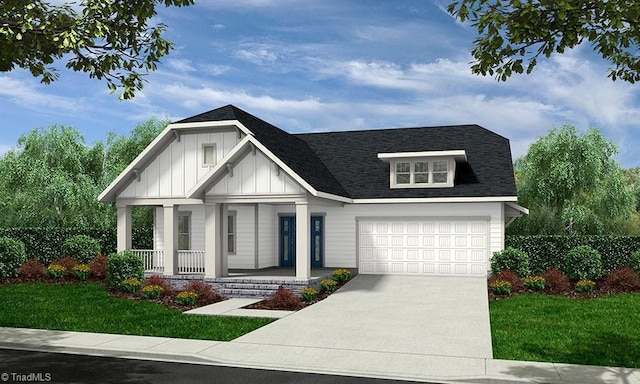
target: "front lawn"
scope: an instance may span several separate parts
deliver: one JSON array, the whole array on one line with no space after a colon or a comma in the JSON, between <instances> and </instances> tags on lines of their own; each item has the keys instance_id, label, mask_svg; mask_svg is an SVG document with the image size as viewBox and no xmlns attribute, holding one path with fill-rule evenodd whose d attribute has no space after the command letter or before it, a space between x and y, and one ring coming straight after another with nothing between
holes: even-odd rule
<instances>
[{"instance_id":1,"label":"front lawn","mask_svg":"<svg viewBox=\"0 0 640 384\"><path fill-rule=\"evenodd\" d=\"M153 302L137 301L109 296L102 285L93 283L56 284L51 283L0 284L0 326L120 334L229 341L269 323L274 319L188 315Z\"/></svg>"},{"instance_id":2,"label":"front lawn","mask_svg":"<svg viewBox=\"0 0 640 384\"><path fill-rule=\"evenodd\" d=\"M491 326L494 358L499 359L572 363L576 364L640 368L640 297L640 293L600 296L592 299L579 299L540 294L519 295L506 299L490 301Z\"/></svg>"}]
</instances>

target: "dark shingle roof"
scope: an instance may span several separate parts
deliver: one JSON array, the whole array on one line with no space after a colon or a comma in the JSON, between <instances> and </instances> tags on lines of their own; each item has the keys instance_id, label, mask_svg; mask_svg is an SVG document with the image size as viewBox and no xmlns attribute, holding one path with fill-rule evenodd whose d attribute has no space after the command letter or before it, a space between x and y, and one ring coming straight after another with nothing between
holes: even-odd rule
<instances>
[{"instance_id":1,"label":"dark shingle roof","mask_svg":"<svg viewBox=\"0 0 640 384\"><path fill-rule=\"evenodd\" d=\"M384 198L516 196L516 191L509 140L477 125L370 130L299 134L290 134L234 106L230 105L182 120L177 123L231 120L239 120L254 134L256 138L301 177L319 191L356 199ZM376 158L379 153L457 150L466 150L468 162L457 164L454 188L423 188L391 189L389 185L389 163Z\"/></svg>"}]
</instances>

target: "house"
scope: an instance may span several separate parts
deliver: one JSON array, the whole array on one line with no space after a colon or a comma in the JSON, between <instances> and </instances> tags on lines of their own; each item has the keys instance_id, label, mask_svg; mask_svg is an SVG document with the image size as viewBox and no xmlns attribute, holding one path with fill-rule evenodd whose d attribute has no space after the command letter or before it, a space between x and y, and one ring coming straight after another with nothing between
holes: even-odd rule
<instances>
[{"instance_id":1,"label":"house","mask_svg":"<svg viewBox=\"0 0 640 384\"><path fill-rule=\"evenodd\" d=\"M131 249L131 208L137 206L155 206L154 231L154 250L136 250L145 261L145 269L166 275L199 274L212 278L227 276L229 269L257 270L275 267L292 267L296 280L309 280L312 268L352 268L363 274L447 275L487 275L491 253L504 249L505 226L528 210L518 207L509 140L478 125L369 130L295 134L288 133L232 105L228 105L170 124L99 196L100 201L117 204L118 250Z\"/></svg>"}]
</instances>

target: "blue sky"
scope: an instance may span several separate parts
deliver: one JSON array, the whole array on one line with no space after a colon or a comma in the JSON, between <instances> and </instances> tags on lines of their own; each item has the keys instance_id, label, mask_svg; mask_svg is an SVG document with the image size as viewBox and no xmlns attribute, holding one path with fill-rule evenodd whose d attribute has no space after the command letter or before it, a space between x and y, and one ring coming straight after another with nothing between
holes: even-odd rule
<instances>
[{"instance_id":1,"label":"blue sky","mask_svg":"<svg viewBox=\"0 0 640 384\"><path fill-rule=\"evenodd\" d=\"M608 64L593 54L589 46L583 46L539 63L532 75L519 75L501 83L492 78L472 75L469 68L473 30L450 17L445 10L448 0L350 1L336 0L310 1L300 0L201 0L193 7L160 9L157 20L169 25L167 36L177 47L149 76L145 89L132 100L119 102L117 94L110 94L104 83L64 69L64 63L55 63L60 70L60 79L52 85L43 85L23 70L0 74L0 154L12 147L20 135L34 128L60 124L78 127L89 144L105 139L108 131L125 134L139 123L153 117L177 120L231 103L290 132L306 132L476 123L510 138L514 158L525 153L529 144L555 126L574 124L581 130L595 126L620 147L619 162L625 168L640 166L636 151L640 138L636 133L640 122L640 86L606 78Z\"/></svg>"}]
</instances>

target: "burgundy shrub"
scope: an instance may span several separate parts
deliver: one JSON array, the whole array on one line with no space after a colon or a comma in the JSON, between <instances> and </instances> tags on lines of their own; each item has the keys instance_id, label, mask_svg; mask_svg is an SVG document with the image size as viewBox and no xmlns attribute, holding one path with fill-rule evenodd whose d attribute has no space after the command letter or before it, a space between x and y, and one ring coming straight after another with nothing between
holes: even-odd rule
<instances>
[{"instance_id":1,"label":"burgundy shrub","mask_svg":"<svg viewBox=\"0 0 640 384\"><path fill-rule=\"evenodd\" d=\"M268 303L273 307L283 310L297 310L303 308L304 304L299 295L295 294L290 290L281 286L276 292L267 299Z\"/></svg>"},{"instance_id":2,"label":"burgundy shrub","mask_svg":"<svg viewBox=\"0 0 640 384\"><path fill-rule=\"evenodd\" d=\"M198 296L196 301L197 305L206 305L221 301L222 298L214 291L211 285L207 284L202 281L198 280L192 280L184 287L184 291L190 291L195 292Z\"/></svg>"},{"instance_id":3,"label":"burgundy shrub","mask_svg":"<svg viewBox=\"0 0 640 384\"><path fill-rule=\"evenodd\" d=\"M35 279L43 278L45 275L45 267L43 263L39 262L34 259L28 259L19 269L19 276L24 278Z\"/></svg>"},{"instance_id":4,"label":"burgundy shrub","mask_svg":"<svg viewBox=\"0 0 640 384\"><path fill-rule=\"evenodd\" d=\"M157 285L162 287L164 291L164 296L171 296L175 294L174 288L170 281L166 280L162 276L158 275L152 275L144 280L143 286L153 285Z\"/></svg>"},{"instance_id":5,"label":"burgundy shrub","mask_svg":"<svg viewBox=\"0 0 640 384\"><path fill-rule=\"evenodd\" d=\"M490 284L500 280L509 282L511 285L512 292L516 292L521 291L525 288L519 276L514 272L510 270L506 269L492 275L489 279L488 283Z\"/></svg>"},{"instance_id":6,"label":"burgundy shrub","mask_svg":"<svg viewBox=\"0 0 640 384\"><path fill-rule=\"evenodd\" d=\"M610 272L604 281L606 287L625 292L634 291L640 288L640 279L637 273L632 269L628 267L624 267Z\"/></svg>"},{"instance_id":7,"label":"burgundy shrub","mask_svg":"<svg viewBox=\"0 0 640 384\"><path fill-rule=\"evenodd\" d=\"M107 257L104 255L98 255L89 262L88 265L90 268L93 275L98 278L102 278L106 277L106 265Z\"/></svg>"},{"instance_id":8,"label":"burgundy shrub","mask_svg":"<svg viewBox=\"0 0 640 384\"><path fill-rule=\"evenodd\" d=\"M545 291L552 293L562 293L567 292L572 290L572 285L571 281L567 275L560 271L555 269L550 269L545 272L544 276L545 280Z\"/></svg>"}]
</instances>

